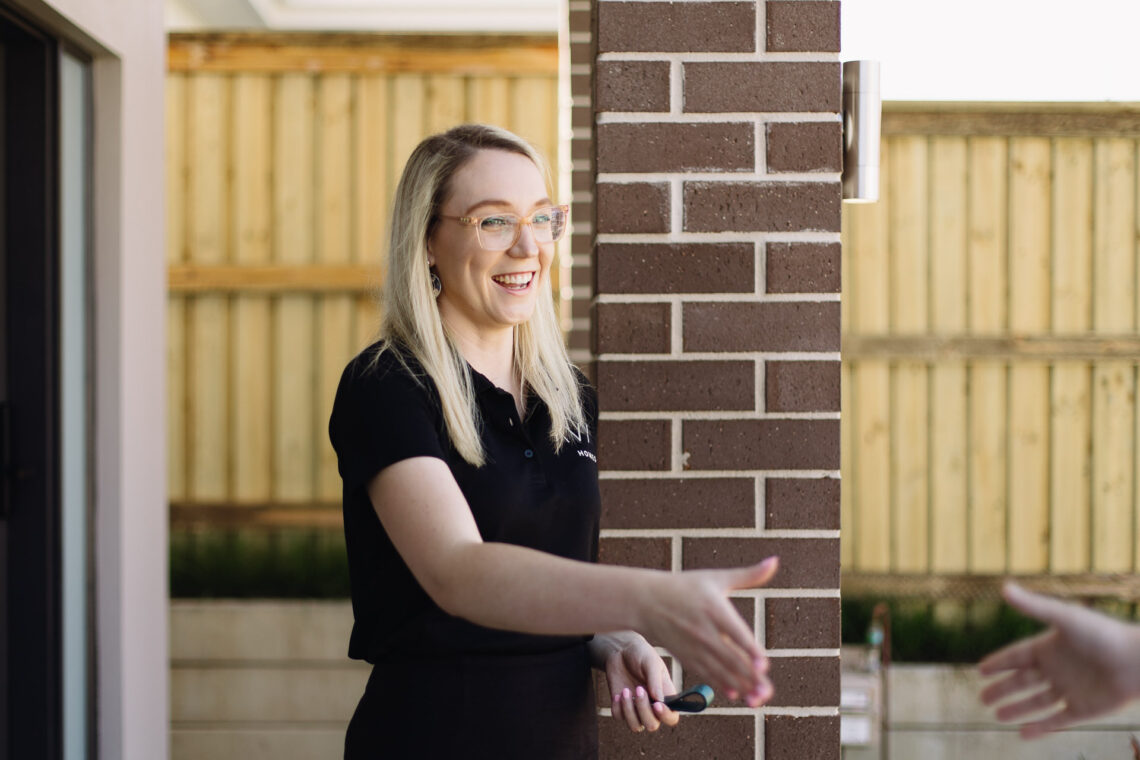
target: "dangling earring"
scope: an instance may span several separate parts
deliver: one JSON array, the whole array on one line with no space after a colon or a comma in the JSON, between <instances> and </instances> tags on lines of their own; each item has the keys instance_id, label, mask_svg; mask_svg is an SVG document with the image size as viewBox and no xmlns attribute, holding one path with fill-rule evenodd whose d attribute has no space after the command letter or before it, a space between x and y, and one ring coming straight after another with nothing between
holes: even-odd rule
<instances>
[{"instance_id":1,"label":"dangling earring","mask_svg":"<svg viewBox=\"0 0 1140 760\"><path fill-rule=\"evenodd\" d=\"M442 290L442 283L437 273L433 268L430 272L430 275L433 297L438 298Z\"/></svg>"}]
</instances>

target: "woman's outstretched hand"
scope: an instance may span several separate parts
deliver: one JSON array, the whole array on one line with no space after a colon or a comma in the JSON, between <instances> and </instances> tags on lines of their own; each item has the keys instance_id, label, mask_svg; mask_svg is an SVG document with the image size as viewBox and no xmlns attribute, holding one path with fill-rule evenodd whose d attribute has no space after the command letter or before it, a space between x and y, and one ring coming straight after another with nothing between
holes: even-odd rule
<instances>
[{"instance_id":1,"label":"woman's outstretched hand","mask_svg":"<svg viewBox=\"0 0 1140 760\"><path fill-rule=\"evenodd\" d=\"M1140 628L1074 604L1029 592L1013 584L1006 584L1002 594L1015 609L1050 626L1047 631L1014 643L986 657L978 666L982 676L1006 674L983 689L980 700L990 706L1016 694L1018 699L998 708L995 716L1002 721L1019 721L1032 714L1051 709L1046 716L1021 724L1021 737L1028 739L1112 712L1140 694Z\"/></svg>"},{"instance_id":2,"label":"woman's outstretched hand","mask_svg":"<svg viewBox=\"0 0 1140 760\"><path fill-rule=\"evenodd\" d=\"M597 664L605 673L610 692L613 717L626 724L632 732L655 731L663 725L674 726L679 720L680 715L664 706L663 698L676 692L669 670L659 654L639 633L629 632L597 635L590 645L597 650Z\"/></svg>"},{"instance_id":3,"label":"woman's outstretched hand","mask_svg":"<svg viewBox=\"0 0 1140 760\"><path fill-rule=\"evenodd\" d=\"M767 676L769 663L750 626L746 624L727 597L730 591L763 587L777 572L778 558L771 557L755 565L727 570L697 570L662 576L646 596L640 628L650 639L661 644L689 670L731 699L743 697L750 706L755 707L767 702L775 691Z\"/></svg>"}]
</instances>

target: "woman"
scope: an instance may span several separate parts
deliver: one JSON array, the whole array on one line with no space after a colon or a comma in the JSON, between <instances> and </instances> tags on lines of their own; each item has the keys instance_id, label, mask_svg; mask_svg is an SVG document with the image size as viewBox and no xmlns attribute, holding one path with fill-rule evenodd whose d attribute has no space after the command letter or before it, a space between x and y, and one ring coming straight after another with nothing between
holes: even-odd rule
<instances>
[{"instance_id":1,"label":"woman","mask_svg":"<svg viewBox=\"0 0 1140 760\"><path fill-rule=\"evenodd\" d=\"M566 228L566 210L550 201L542 160L524 140L497 128L469 124L423 140L408 160L395 195L380 341L349 362L337 393L329 428L344 485L344 518L355 621L348 653L375 665L346 737L346 758L531 758L576 760L596 757L596 723L590 665L606 671L615 717L636 732L678 722L661 700L675 688L649 637L716 688L756 706L772 696L764 654L726 597L731 589L761 586L776 572L775 558L746 569L673 573L595 565L600 507L596 455L596 394L567 359L555 317L549 278L555 243Z\"/></svg>"}]
</instances>

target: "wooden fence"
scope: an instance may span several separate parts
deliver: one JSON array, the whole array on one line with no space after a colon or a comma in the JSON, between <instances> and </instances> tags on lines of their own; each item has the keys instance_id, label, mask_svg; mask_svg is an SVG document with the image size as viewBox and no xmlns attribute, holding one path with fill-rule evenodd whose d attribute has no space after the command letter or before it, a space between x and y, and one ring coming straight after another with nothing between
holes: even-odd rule
<instances>
[{"instance_id":1,"label":"wooden fence","mask_svg":"<svg viewBox=\"0 0 1140 760\"><path fill-rule=\"evenodd\" d=\"M341 487L326 424L340 371L351 356L370 341L376 325L374 293L381 280L380 259L390 199L405 158L421 137L465 120L500 124L528 138L554 162L558 156L557 47L554 38L408 37L281 35L172 36L167 87L169 323L169 490L175 523L235 519L232 507L243 507L240 523L336 523Z\"/></svg>"},{"instance_id":2,"label":"wooden fence","mask_svg":"<svg viewBox=\"0 0 1140 760\"><path fill-rule=\"evenodd\" d=\"M1137 246L1140 235L1140 109L1131 106L898 104L884 110L881 202L844 210L842 505L842 561L846 573L1132 573L1140 561L1140 518L1137 370L1140 359Z\"/></svg>"}]
</instances>

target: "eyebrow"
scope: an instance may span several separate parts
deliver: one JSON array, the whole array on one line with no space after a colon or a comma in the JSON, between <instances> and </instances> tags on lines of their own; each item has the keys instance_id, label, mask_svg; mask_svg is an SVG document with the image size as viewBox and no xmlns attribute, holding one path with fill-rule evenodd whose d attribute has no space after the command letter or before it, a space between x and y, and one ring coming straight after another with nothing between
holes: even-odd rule
<instances>
[{"instance_id":1,"label":"eyebrow","mask_svg":"<svg viewBox=\"0 0 1140 760\"><path fill-rule=\"evenodd\" d=\"M506 206L511 206L512 204L506 200L496 199L486 199L469 206L464 215L469 216L475 210L483 206L489 205ZM547 205L552 205L553 201L548 197L543 197L534 203L531 208L538 208Z\"/></svg>"}]
</instances>

